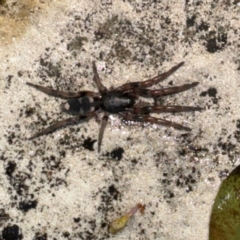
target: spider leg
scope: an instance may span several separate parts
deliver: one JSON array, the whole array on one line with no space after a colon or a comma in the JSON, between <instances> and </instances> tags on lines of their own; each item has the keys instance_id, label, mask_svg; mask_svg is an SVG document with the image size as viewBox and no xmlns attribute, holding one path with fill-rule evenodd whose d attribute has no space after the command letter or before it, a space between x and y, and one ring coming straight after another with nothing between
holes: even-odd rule
<instances>
[{"instance_id":1,"label":"spider leg","mask_svg":"<svg viewBox=\"0 0 240 240\"><path fill-rule=\"evenodd\" d=\"M101 80L98 74L96 66L95 61L93 61L92 64L94 76L94 80L97 86L100 93L103 94L107 92L107 88L101 83Z\"/></svg>"},{"instance_id":2,"label":"spider leg","mask_svg":"<svg viewBox=\"0 0 240 240\"><path fill-rule=\"evenodd\" d=\"M183 66L184 62L182 62L177 65L173 67L168 71L157 76L142 82L132 82L124 84L116 89L116 90L121 91L127 91L136 88L145 88L150 87L160 82L161 81L165 80L167 78L176 71L182 66Z\"/></svg>"},{"instance_id":3,"label":"spider leg","mask_svg":"<svg viewBox=\"0 0 240 240\"><path fill-rule=\"evenodd\" d=\"M52 132L59 128L63 127L70 124L74 124L82 121L86 121L93 117L95 114L96 113L92 112L88 114L83 116L83 115L73 117L65 119L66 120L57 121L53 124L45 129L44 129L38 133L34 134L32 137L28 138L28 140L32 140L33 139L41 136Z\"/></svg>"},{"instance_id":4,"label":"spider leg","mask_svg":"<svg viewBox=\"0 0 240 240\"><path fill-rule=\"evenodd\" d=\"M170 106L172 105L168 106L134 106L133 109L129 109L130 112L134 114L146 114L155 113L172 112L185 112L196 111L200 111L203 109L199 107L184 106L174 105Z\"/></svg>"},{"instance_id":5,"label":"spider leg","mask_svg":"<svg viewBox=\"0 0 240 240\"><path fill-rule=\"evenodd\" d=\"M198 82L194 82L190 84L187 84L180 86L166 88L154 90L147 89L141 88L137 88L133 90L133 93L140 96L145 97L159 98L161 96L165 95L169 95L185 91L198 85L200 83Z\"/></svg>"},{"instance_id":6,"label":"spider leg","mask_svg":"<svg viewBox=\"0 0 240 240\"><path fill-rule=\"evenodd\" d=\"M104 131L106 127L108 120L108 116L109 118L108 114L105 114L102 119L102 121L99 133L98 140L98 152L100 152L102 140L103 138Z\"/></svg>"},{"instance_id":7,"label":"spider leg","mask_svg":"<svg viewBox=\"0 0 240 240\"><path fill-rule=\"evenodd\" d=\"M49 95L66 99L76 98L80 98L85 96L96 97L100 97L98 93L96 93L89 91L71 92L66 92L58 90L56 90L50 87L45 87L28 82L26 84L29 86L33 87L40 91Z\"/></svg>"},{"instance_id":8,"label":"spider leg","mask_svg":"<svg viewBox=\"0 0 240 240\"><path fill-rule=\"evenodd\" d=\"M182 125L169 121L163 119L152 117L148 115L135 114L127 113L122 113L120 114L123 119L129 121L144 122L146 123L157 124L169 127L173 127L180 130L191 131L191 128L186 127Z\"/></svg>"}]
</instances>

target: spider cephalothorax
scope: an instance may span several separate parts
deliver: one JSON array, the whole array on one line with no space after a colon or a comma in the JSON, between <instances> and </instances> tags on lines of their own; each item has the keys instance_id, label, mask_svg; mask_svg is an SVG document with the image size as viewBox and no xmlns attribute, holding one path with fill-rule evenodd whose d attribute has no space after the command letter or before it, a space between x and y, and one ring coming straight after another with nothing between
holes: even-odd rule
<instances>
[{"instance_id":1,"label":"spider cephalothorax","mask_svg":"<svg viewBox=\"0 0 240 240\"><path fill-rule=\"evenodd\" d=\"M79 122L88 120L96 115L96 111L102 109L105 113L103 117L98 139L98 151L100 151L104 130L107 124L109 113L119 114L122 119L128 121L144 122L172 127L182 130L190 131L191 129L182 125L162 119L150 116L150 113L177 112L200 111L200 107L169 105L164 106L160 105L156 105L150 106L137 104L136 101L139 96L143 97L156 99L162 96L178 93L189 89L198 85L198 82L187 84L181 86L171 87L153 90L147 88L150 87L167 78L182 66L185 62L182 62L172 68L168 71L155 77L142 82L131 82L123 84L123 85L112 90L109 90L102 84L94 61L93 63L94 80L98 88L99 92L84 91L74 92L66 92L52 89L53 88L36 85L28 82L27 85L31 86L47 94L57 97L67 99L69 100L61 105L62 111L77 115L61 121L57 121L52 125L29 138L32 139L49 133L61 127Z\"/></svg>"}]
</instances>

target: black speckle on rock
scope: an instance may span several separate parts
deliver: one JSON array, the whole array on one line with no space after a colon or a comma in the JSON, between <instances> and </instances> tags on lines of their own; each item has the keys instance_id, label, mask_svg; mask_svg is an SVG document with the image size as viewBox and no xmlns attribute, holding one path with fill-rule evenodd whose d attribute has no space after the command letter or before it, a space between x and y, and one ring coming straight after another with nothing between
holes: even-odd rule
<instances>
[{"instance_id":1,"label":"black speckle on rock","mask_svg":"<svg viewBox=\"0 0 240 240\"><path fill-rule=\"evenodd\" d=\"M215 88L209 88L208 91L208 95L211 97L216 97L217 91Z\"/></svg>"},{"instance_id":2,"label":"black speckle on rock","mask_svg":"<svg viewBox=\"0 0 240 240\"><path fill-rule=\"evenodd\" d=\"M6 88L8 89L10 87L12 80L12 78L15 76L11 75L8 75L6 79L7 81Z\"/></svg>"},{"instance_id":3,"label":"black speckle on rock","mask_svg":"<svg viewBox=\"0 0 240 240\"><path fill-rule=\"evenodd\" d=\"M196 16L192 16L188 18L187 17L186 25L187 23L187 27L191 27L195 25Z\"/></svg>"},{"instance_id":4,"label":"black speckle on rock","mask_svg":"<svg viewBox=\"0 0 240 240\"><path fill-rule=\"evenodd\" d=\"M116 148L115 149L111 151L110 156L113 158L118 160L119 161L122 159L124 151L124 149L120 147Z\"/></svg>"},{"instance_id":5,"label":"black speckle on rock","mask_svg":"<svg viewBox=\"0 0 240 240\"><path fill-rule=\"evenodd\" d=\"M231 143L232 142L220 142L219 141L218 146L221 147L223 151L222 152L223 155L230 154L236 147L236 145Z\"/></svg>"},{"instance_id":6,"label":"black speckle on rock","mask_svg":"<svg viewBox=\"0 0 240 240\"><path fill-rule=\"evenodd\" d=\"M240 128L240 119L238 119L237 122L236 126L239 130Z\"/></svg>"},{"instance_id":7,"label":"black speckle on rock","mask_svg":"<svg viewBox=\"0 0 240 240\"><path fill-rule=\"evenodd\" d=\"M63 232L63 237L65 238L69 238L70 237L70 233L68 232Z\"/></svg>"},{"instance_id":8,"label":"black speckle on rock","mask_svg":"<svg viewBox=\"0 0 240 240\"><path fill-rule=\"evenodd\" d=\"M23 234L22 236L21 230L18 226L14 224L13 226L9 225L3 229L2 234L2 239L5 240L19 240L23 239Z\"/></svg>"},{"instance_id":9,"label":"black speckle on rock","mask_svg":"<svg viewBox=\"0 0 240 240\"><path fill-rule=\"evenodd\" d=\"M97 140L93 140L90 138L86 138L88 139L85 139L82 145L84 148L90 151L94 151L93 146L96 141Z\"/></svg>"},{"instance_id":10,"label":"black speckle on rock","mask_svg":"<svg viewBox=\"0 0 240 240\"><path fill-rule=\"evenodd\" d=\"M227 138L227 140L223 141L224 140L220 137L218 141L218 147L222 149L221 150L222 155L227 155L230 162L234 164L238 158L237 159L238 153L238 147L237 149L238 144L236 142L232 142L232 134L231 134L227 136L227 135L228 130L223 128L222 130L222 134L228 137ZM238 131L235 131L234 133L234 137L239 141L239 138Z\"/></svg>"},{"instance_id":11,"label":"black speckle on rock","mask_svg":"<svg viewBox=\"0 0 240 240\"><path fill-rule=\"evenodd\" d=\"M38 200L33 200L35 201L24 201L20 202L19 206L20 207L18 208L24 212L28 212L30 209L35 208L36 208L38 202L36 201Z\"/></svg>"},{"instance_id":12,"label":"black speckle on rock","mask_svg":"<svg viewBox=\"0 0 240 240\"><path fill-rule=\"evenodd\" d=\"M112 197L113 195L114 200L117 200L118 198L119 192L115 187L114 185L110 185L108 189L109 192Z\"/></svg>"},{"instance_id":13,"label":"black speckle on rock","mask_svg":"<svg viewBox=\"0 0 240 240\"><path fill-rule=\"evenodd\" d=\"M208 31L209 27L209 24L204 22L200 22L202 23L197 27L197 31Z\"/></svg>"},{"instance_id":14,"label":"black speckle on rock","mask_svg":"<svg viewBox=\"0 0 240 240\"><path fill-rule=\"evenodd\" d=\"M175 195L174 194L172 191L169 190L165 192L167 193L164 194L164 200L165 198L166 202L170 203L172 198L174 198Z\"/></svg>"},{"instance_id":15,"label":"black speckle on rock","mask_svg":"<svg viewBox=\"0 0 240 240\"><path fill-rule=\"evenodd\" d=\"M104 221L101 225L101 228L105 228L108 224L105 222Z\"/></svg>"},{"instance_id":16,"label":"black speckle on rock","mask_svg":"<svg viewBox=\"0 0 240 240\"><path fill-rule=\"evenodd\" d=\"M24 74L20 71L17 72L19 73L17 73L19 77L22 77L23 75Z\"/></svg>"},{"instance_id":17,"label":"black speckle on rock","mask_svg":"<svg viewBox=\"0 0 240 240\"><path fill-rule=\"evenodd\" d=\"M81 219L79 218L75 218L73 219L75 223L79 223Z\"/></svg>"},{"instance_id":18,"label":"black speckle on rock","mask_svg":"<svg viewBox=\"0 0 240 240\"><path fill-rule=\"evenodd\" d=\"M10 145L14 143L13 142L15 138L16 137L14 132L12 132L12 134L11 132L7 138L7 140Z\"/></svg>"},{"instance_id":19,"label":"black speckle on rock","mask_svg":"<svg viewBox=\"0 0 240 240\"><path fill-rule=\"evenodd\" d=\"M25 116L28 117L29 117L34 114L35 110L35 108L29 107L25 110Z\"/></svg>"},{"instance_id":20,"label":"black speckle on rock","mask_svg":"<svg viewBox=\"0 0 240 240\"><path fill-rule=\"evenodd\" d=\"M239 4L240 2L240 0L234 0L233 3L235 5Z\"/></svg>"},{"instance_id":21,"label":"black speckle on rock","mask_svg":"<svg viewBox=\"0 0 240 240\"><path fill-rule=\"evenodd\" d=\"M8 161L8 164L6 168L6 174L10 177L11 177L16 168L17 165L16 164L14 161L10 161L9 163Z\"/></svg>"},{"instance_id":22,"label":"black speckle on rock","mask_svg":"<svg viewBox=\"0 0 240 240\"><path fill-rule=\"evenodd\" d=\"M5 209L0 209L0 227L8 221L10 217L8 213L5 212Z\"/></svg>"},{"instance_id":23,"label":"black speckle on rock","mask_svg":"<svg viewBox=\"0 0 240 240\"><path fill-rule=\"evenodd\" d=\"M179 153L181 156L185 156L187 154L186 149L181 149L179 152Z\"/></svg>"},{"instance_id":24,"label":"black speckle on rock","mask_svg":"<svg viewBox=\"0 0 240 240\"><path fill-rule=\"evenodd\" d=\"M224 179L229 175L229 171L226 169L222 170L219 172L219 178L224 178Z\"/></svg>"}]
</instances>

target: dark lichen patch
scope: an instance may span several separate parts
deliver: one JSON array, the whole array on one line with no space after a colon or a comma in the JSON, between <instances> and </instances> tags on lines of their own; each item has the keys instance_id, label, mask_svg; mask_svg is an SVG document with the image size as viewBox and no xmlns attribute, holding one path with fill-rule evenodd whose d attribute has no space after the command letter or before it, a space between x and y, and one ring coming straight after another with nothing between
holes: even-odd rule
<instances>
[{"instance_id":1,"label":"dark lichen patch","mask_svg":"<svg viewBox=\"0 0 240 240\"><path fill-rule=\"evenodd\" d=\"M55 64L54 64L50 61L48 60L50 59L42 58L40 60L40 64L42 67L44 71L47 75L47 76L51 78L55 77L56 78L60 78L61 74L61 68L59 63Z\"/></svg>"},{"instance_id":2,"label":"dark lichen patch","mask_svg":"<svg viewBox=\"0 0 240 240\"><path fill-rule=\"evenodd\" d=\"M65 239L69 239L70 240L70 236L71 236L69 232L65 231L65 233L64 231L62 235Z\"/></svg>"},{"instance_id":3,"label":"dark lichen patch","mask_svg":"<svg viewBox=\"0 0 240 240\"><path fill-rule=\"evenodd\" d=\"M8 193L13 195L15 197L13 203L15 205L14 201L20 201L20 205L18 202L19 209L23 211L27 211L30 209L35 207L37 202L34 200L32 200L33 196L30 196L32 192L36 191L36 186L31 183L35 180L35 176L31 174L36 170L36 163L29 160L29 164L26 166L27 170L19 170L18 163L21 165L21 159L23 159L26 154L23 149L24 141L19 141L19 137L17 137L18 141L15 141L15 144L12 145L12 150L17 154L17 158L15 161L11 160L7 161L7 158L5 161L5 171L8 178L7 178L11 187L8 188ZM66 182L65 180L55 176L58 172L62 170L62 161L64 154L64 150L58 151L56 155L51 154L47 155L49 151L43 151L46 149L45 142L42 143L38 150L37 148L32 158L34 159L36 156L42 159L42 178L39 183L38 190L42 189L47 183L51 187L60 188L58 187L64 184L66 187ZM34 144L34 141L31 141L31 144Z\"/></svg>"},{"instance_id":4,"label":"dark lichen patch","mask_svg":"<svg viewBox=\"0 0 240 240\"><path fill-rule=\"evenodd\" d=\"M158 180L159 184L164 188L164 192L163 196L165 201L168 203L175 201L175 192L176 188L183 192L188 193L194 191L199 182L201 178L201 172L199 166L199 162L196 162L195 159L200 157L200 153L195 154L194 150L190 148L186 148L183 155L179 155L178 163L170 156L169 156L167 152L161 152L155 155L156 168L161 163L161 171L164 172L160 175L159 173ZM187 146L186 143L182 143L184 147ZM203 155L205 157L205 151ZM186 160L187 158L187 164Z\"/></svg>"},{"instance_id":5,"label":"dark lichen patch","mask_svg":"<svg viewBox=\"0 0 240 240\"><path fill-rule=\"evenodd\" d=\"M96 41L112 40L110 44L111 51L106 54L101 54L101 58L105 58L106 61L112 61L112 59L117 58L121 62L125 62L128 60L142 62L146 59L157 66L159 66L159 62L162 62L167 56L163 54L167 47L165 43L166 41L174 43L178 36L177 29L172 30L168 36L164 35L160 35L158 30L152 28L150 22L143 17L140 21L132 22L128 19L115 16L114 17L101 24L95 34ZM161 22L161 28L167 29L172 27L171 24L171 19L168 17L164 17L160 16L158 17L163 18ZM157 45L154 45L153 39L157 35L159 35L159 39ZM136 49L137 46L138 51L131 51ZM119 39L123 39L125 40L120 42Z\"/></svg>"},{"instance_id":6,"label":"dark lichen patch","mask_svg":"<svg viewBox=\"0 0 240 240\"><path fill-rule=\"evenodd\" d=\"M3 228L2 233L2 239L5 240L22 240L23 238L22 232L18 225L14 224L15 225L8 225L7 227Z\"/></svg>"},{"instance_id":7,"label":"dark lichen patch","mask_svg":"<svg viewBox=\"0 0 240 240\"><path fill-rule=\"evenodd\" d=\"M67 43L67 50L72 51L77 50L77 51L81 50L82 46L83 48L84 43L88 41L89 40L85 37L83 37L77 36L76 38L72 40L68 45Z\"/></svg>"},{"instance_id":8,"label":"dark lichen patch","mask_svg":"<svg viewBox=\"0 0 240 240\"><path fill-rule=\"evenodd\" d=\"M93 149L94 143L98 140L92 139L89 137L86 139L85 139L82 145L84 148L90 151L94 151L94 147Z\"/></svg>"},{"instance_id":9,"label":"dark lichen patch","mask_svg":"<svg viewBox=\"0 0 240 240\"><path fill-rule=\"evenodd\" d=\"M200 25L197 26L197 32L205 31L206 33L209 29L209 24L206 22L202 21L200 24Z\"/></svg>"},{"instance_id":10,"label":"dark lichen patch","mask_svg":"<svg viewBox=\"0 0 240 240\"><path fill-rule=\"evenodd\" d=\"M23 196L28 196L29 186L29 184L27 182L31 179L30 175L23 172L19 172L17 173L16 173L10 178L9 179L10 184L14 189L18 195Z\"/></svg>"},{"instance_id":11,"label":"dark lichen patch","mask_svg":"<svg viewBox=\"0 0 240 240\"><path fill-rule=\"evenodd\" d=\"M218 3L206 4L206 9L208 9L208 14L203 17L204 15L201 9L199 2L187 2L185 10L187 15L186 23L186 27L184 33L185 37L185 41L191 44L197 41L201 43L209 53L213 53L224 50L228 43L229 20L224 19L227 17L223 14L217 13L216 8L224 11L221 3L221 7ZM230 5L226 4L226 9L227 11ZM220 22L223 25L216 24Z\"/></svg>"},{"instance_id":12,"label":"dark lichen patch","mask_svg":"<svg viewBox=\"0 0 240 240\"><path fill-rule=\"evenodd\" d=\"M114 185L110 185L108 189L109 193L113 198L114 200L118 200L119 192Z\"/></svg>"},{"instance_id":13,"label":"dark lichen patch","mask_svg":"<svg viewBox=\"0 0 240 240\"><path fill-rule=\"evenodd\" d=\"M10 218L9 214L5 212L5 209L0 209L0 227L6 223Z\"/></svg>"},{"instance_id":14,"label":"dark lichen patch","mask_svg":"<svg viewBox=\"0 0 240 240\"><path fill-rule=\"evenodd\" d=\"M218 33L211 31L206 38L207 41L206 46L206 50L210 53L214 53L218 51L223 50L227 43L227 34L225 33Z\"/></svg>"},{"instance_id":15,"label":"dark lichen patch","mask_svg":"<svg viewBox=\"0 0 240 240\"><path fill-rule=\"evenodd\" d=\"M100 24L98 30L94 32L95 36L96 39L99 40L104 38L105 39L110 39L115 32L116 30L115 31L115 26L114 26L118 21L118 16L116 15L112 17L102 24Z\"/></svg>"},{"instance_id":16,"label":"dark lichen patch","mask_svg":"<svg viewBox=\"0 0 240 240\"><path fill-rule=\"evenodd\" d=\"M187 173L181 168L178 169L176 173L178 177L175 183L177 187L185 188L186 192L188 193L192 191L193 191L193 187L199 179L201 176L201 175L200 171L196 171L196 168L194 167L192 167L191 173Z\"/></svg>"},{"instance_id":17,"label":"dark lichen patch","mask_svg":"<svg viewBox=\"0 0 240 240\"><path fill-rule=\"evenodd\" d=\"M229 141L231 140L229 140L225 142L223 142L220 138L218 145L222 150L222 155L228 155L229 160L231 161L229 162L235 163L236 159L236 152L237 146L234 144Z\"/></svg>"},{"instance_id":18,"label":"dark lichen patch","mask_svg":"<svg viewBox=\"0 0 240 240\"><path fill-rule=\"evenodd\" d=\"M10 177L12 177L13 174L16 169L17 165L16 162L12 161L9 161L7 165L5 170L7 175Z\"/></svg>"},{"instance_id":19,"label":"dark lichen patch","mask_svg":"<svg viewBox=\"0 0 240 240\"><path fill-rule=\"evenodd\" d=\"M239 143L240 141L240 119L238 119L236 124L236 128L237 128L234 133L234 136Z\"/></svg>"},{"instance_id":20,"label":"dark lichen patch","mask_svg":"<svg viewBox=\"0 0 240 240\"><path fill-rule=\"evenodd\" d=\"M197 23L196 16L194 15L188 18L187 17L186 28L184 32L186 41L192 40L195 36L197 33L199 36L199 38L202 42L206 49L209 53L214 53L218 51L220 51L224 49L227 43L228 37L227 39L227 34L223 30L218 32L214 31L209 31L210 26L207 22L201 21L200 25Z\"/></svg>"},{"instance_id":21,"label":"dark lichen patch","mask_svg":"<svg viewBox=\"0 0 240 240\"><path fill-rule=\"evenodd\" d=\"M45 233L37 232L34 237L33 240L48 240L48 236L47 233Z\"/></svg>"},{"instance_id":22,"label":"dark lichen patch","mask_svg":"<svg viewBox=\"0 0 240 240\"><path fill-rule=\"evenodd\" d=\"M108 238L105 229L102 230L101 227L104 223L104 221L98 222L94 216L89 216L87 217L83 215L82 217L81 215L73 218L73 223L74 227L73 228L74 230L71 235L70 233L66 232L63 233L67 239L106 239ZM84 224L84 228L85 229L81 228ZM106 218L104 217L106 216L102 215L103 218ZM101 238L99 238L99 235L101 235Z\"/></svg>"},{"instance_id":23,"label":"dark lichen patch","mask_svg":"<svg viewBox=\"0 0 240 240\"><path fill-rule=\"evenodd\" d=\"M186 24L187 28L195 26L196 18L196 17L194 14L193 16L189 16L186 20Z\"/></svg>"},{"instance_id":24,"label":"dark lichen patch","mask_svg":"<svg viewBox=\"0 0 240 240\"><path fill-rule=\"evenodd\" d=\"M36 200L29 200L27 201L21 201L19 204L19 209L24 212L27 212L32 209L35 209L37 206L38 201Z\"/></svg>"},{"instance_id":25,"label":"dark lichen patch","mask_svg":"<svg viewBox=\"0 0 240 240\"><path fill-rule=\"evenodd\" d=\"M14 140L16 137L14 132L13 132L9 134L8 137L7 142L8 140L9 145L13 144Z\"/></svg>"},{"instance_id":26,"label":"dark lichen patch","mask_svg":"<svg viewBox=\"0 0 240 240\"><path fill-rule=\"evenodd\" d=\"M103 214L104 216L102 223L104 223L108 222L106 219L107 216L105 215L109 212L111 212L114 210L113 206L113 202L122 200L121 197L122 195L119 189L118 190L113 182L112 184L99 189L93 196L95 198L96 198L100 197L101 201L99 206L98 204L97 210L98 212Z\"/></svg>"},{"instance_id":27,"label":"dark lichen patch","mask_svg":"<svg viewBox=\"0 0 240 240\"><path fill-rule=\"evenodd\" d=\"M130 58L132 54L131 53L131 52L127 47L123 46L123 44L119 42L114 45L110 54L114 57L116 57L119 61L120 63L124 63L124 61Z\"/></svg>"}]
</instances>

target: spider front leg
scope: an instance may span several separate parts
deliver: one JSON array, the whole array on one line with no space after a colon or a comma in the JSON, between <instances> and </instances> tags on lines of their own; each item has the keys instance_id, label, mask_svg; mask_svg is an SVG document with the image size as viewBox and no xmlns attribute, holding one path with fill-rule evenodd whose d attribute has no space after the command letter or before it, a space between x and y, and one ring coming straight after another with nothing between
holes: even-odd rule
<instances>
[{"instance_id":1,"label":"spider front leg","mask_svg":"<svg viewBox=\"0 0 240 240\"><path fill-rule=\"evenodd\" d=\"M83 116L82 115L65 119L66 120L57 121L52 125L43 130L38 133L34 134L32 137L28 138L28 140L31 140L35 138L39 137L43 135L48 134L60 128L70 124L74 124L78 123L82 121L86 121L92 118L95 114L96 113L92 112Z\"/></svg>"},{"instance_id":2,"label":"spider front leg","mask_svg":"<svg viewBox=\"0 0 240 240\"><path fill-rule=\"evenodd\" d=\"M123 119L129 121L133 121L146 123L157 124L169 127L173 127L180 130L191 131L191 128L186 127L182 125L169 121L163 119L152 117L148 115L135 114L127 113L122 113L120 114Z\"/></svg>"},{"instance_id":3,"label":"spider front leg","mask_svg":"<svg viewBox=\"0 0 240 240\"><path fill-rule=\"evenodd\" d=\"M140 88L133 89L133 93L139 96L145 97L158 98L162 96L169 95L182 92L194 87L198 85L200 83L198 82L194 82L190 84L187 84L180 86L165 88L161 89L153 90L148 89Z\"/></svg>"},{"instance_id":4,"label":"spider front leg","mask_svg":"<svg viewBox=\"0 0 240 240\"><path fill-rule=\"evenodd\" d=\"M116 90L121 91L126 91L137 88L145 88L150 87L160 82L161 81L165 80L167 78L172 74L178 70L182 65L183 67L184 62L182 62L172 68L168 71L157 76L142 82L132 82L124 84L116 89Z\"/></svg>"},{"instance_id":5,"label":"spider front leg","mask_svg":"<svg viewBox=\"0 0 240 240\"><path fill-rule=\"evenodd\" d=\"M94 80L97 86L100 93L103 94L107 92L107 88L101 83L101 80L97 71L96 65L94 60L92 63L92 64L94 76Z\"/></svg>"},{"instance_id":6,"label":"spider front leg","mask_svg":"<svg viewBox=\"0 0 240 240\"><path fill-rule=\"evenodd\" d=\"M65 99L79 98L87 96L94 97L98 97L99 99L100 95L97 93L89 91L72 92L68 92L52 89L54 88L49 87L45 87L28 82L26 84L29 86L36 88L38 90L51 96L58 97Z\"/></svg>"}]
</instances>

